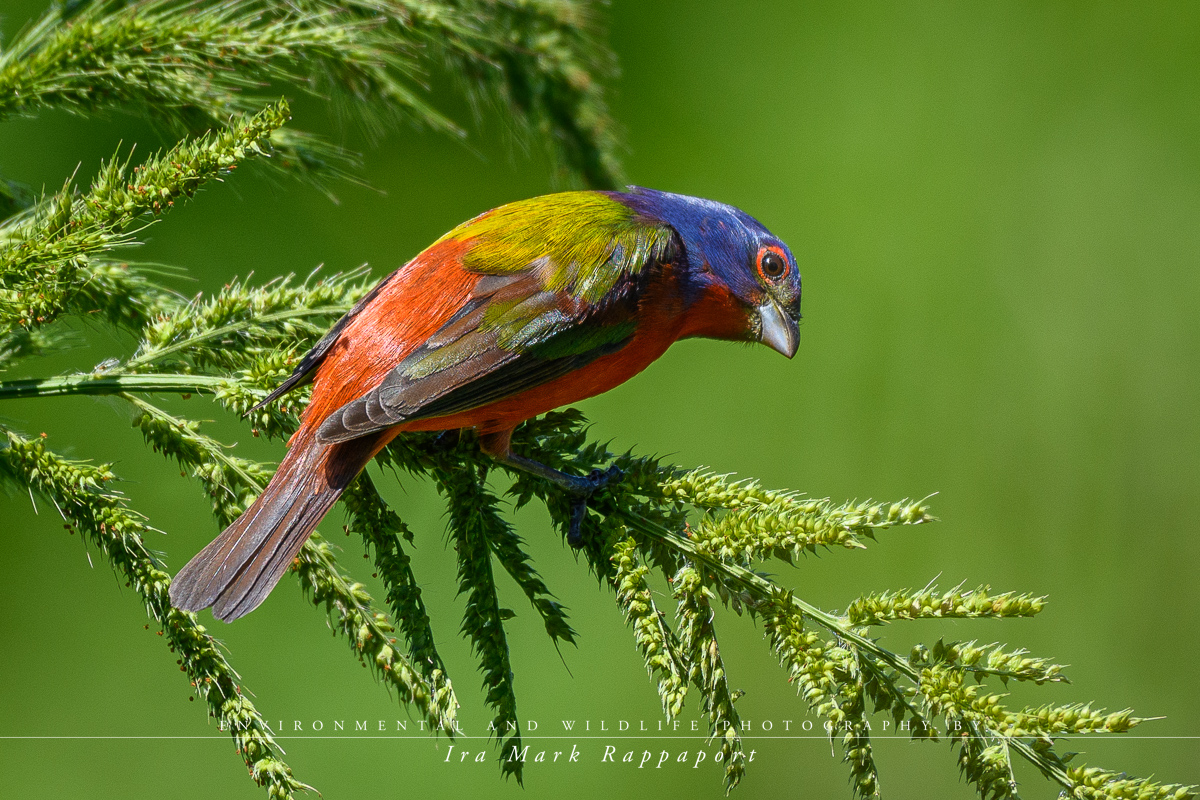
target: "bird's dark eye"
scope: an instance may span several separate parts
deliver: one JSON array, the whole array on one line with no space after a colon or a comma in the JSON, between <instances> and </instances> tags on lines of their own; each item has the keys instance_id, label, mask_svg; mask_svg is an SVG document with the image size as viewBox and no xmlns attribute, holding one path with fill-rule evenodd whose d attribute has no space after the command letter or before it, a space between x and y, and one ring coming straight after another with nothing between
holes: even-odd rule
<instances>
[{"instance_id":1,"label":"bird's dark eye","mask_svg":"<svg viewBox=\"0 0 1200 800\"><path fill-rule=\"evenodd\" d=\"M757 265L758 271L765 280L772 282L778 281L787 274L789 267L785 256L775 247L764 247L758 252Z\"/></svg>"}]
</instances>

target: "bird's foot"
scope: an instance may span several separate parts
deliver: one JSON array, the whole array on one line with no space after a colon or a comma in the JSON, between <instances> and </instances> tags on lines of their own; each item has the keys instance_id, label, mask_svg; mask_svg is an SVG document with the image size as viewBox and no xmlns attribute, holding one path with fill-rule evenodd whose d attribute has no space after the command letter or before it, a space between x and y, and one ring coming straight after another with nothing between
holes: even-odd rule
<instances>
[{"instance_id":1,"label":"bird's foot","mask_svg":"<svg viewBox=\"0 0 1200 800\"><path fill-rule=\"evenodd\" d=\"M503 464L538 477L563 490L569 495L570 513L567 541L574 549L583 545L582 524L586 516L587 503L593 494L613 481L621 479L624 473L620 468L614 465L605 470L595 469L586 477L568 474L511 451L511 430L483 435L480 440L481 450Z\"/></svg>"},{"instance_id":2,"label":"bird's foot","mask_svg":"<svg viewBox=\"0 0 1200 800\"><path fill-rule=\"evenodd\" d=\"M569 545L577 549L583 545L582 532L582 524L586 514L588 500L595 492L604 487L614 480L620 480L624 474L620 468L614 465L605 470L595 469L585 478L579 478L577 488L572 492L575 496L571 502L571 509L567 540Z\"/></svg>"}]
</instances>

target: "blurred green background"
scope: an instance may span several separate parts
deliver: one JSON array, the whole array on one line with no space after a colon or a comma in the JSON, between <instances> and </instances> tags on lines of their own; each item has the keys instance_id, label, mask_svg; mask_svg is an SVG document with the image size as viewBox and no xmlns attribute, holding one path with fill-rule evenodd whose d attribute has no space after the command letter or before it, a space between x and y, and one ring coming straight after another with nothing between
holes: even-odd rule
<instances>
[{"instance_id":1,"label":"blurred green background","mask_svg":"<svg viewBox=\"0 0 1200 800\"><path fill-rule=\"evenodd\" d=\"M722 200L756 215L793 247L806 287L801 349L792 363L767 350L703 341L682 342L638 379L582 405L600 438L833 499L929 495L941 523L883 535L867 552L830 552L779 573L807 599L836 608L866 590L962 582L1048 594L1052 602L1038 620L890 627L884 641L904 653L917 638L1002 640L1069 663L1073 685L1012 690L1028 702L1091 701L1165 718L1122 738L1073 740L1089 762L1180 782L1200 782L1199 603L1195 593L1200 501L1200 7L1193 3L876 4L618 0L605 12L623 71L612 87L613 112L628 131L627 171L634 183ZM3 502L0 613L0 736L215 736L195 739L0 739L0 797L258 797L224 736L216 736L131 591L44 506L14 495ZM497 204L553 189L542 150L505 147L498 120L486 117L466 145L404 130L367 149L365 173L377 191L343 184L336 205L314 190L246 169L155 226L137 258L185 266L194 282L176 281L182 292L211 291L235 275L271 276L369 264L383 276L455 224ZM513 585L506 585L520 713L550 735L563 719L657 724L659 703L608 589L601 589L534 508L516 516L540 571L571 612L582 643L559 656ZM716 767L639 770L598 763L601 742L583 739L584 764L528 766L524 789L500 780L495 764L444 764L445 739L284 739L296 775L332 798L484 795L501 797L722 796ZM256 614L217 631L268 719L290 721L408 719L331 635L289 577ZM200 490L147 448L116 402L74 398L4 404L0 415L76 457L115 462L134 505L167 534L155 544L176 569L217 532ZM99 121L49 114L0 124L0 171L35 187L55 187L79 165L84 178L122 141L158 146L155 132L122 116ZM473 659L457 632L460 611L442 507L430 487L384 478L389 496L418 534L415 564L472 734L488 720ZM846 770L819 740L748 740L758 754L737 797L847 797ZM805 712L753 622L721 612L722 646L745 720L802 720ZM875 746L887 797L970 797L948 747L881 738ZM278 460L282 446L259 441L217 408L195 399L178 405L251 456ZM85 369L132 346L80 324L77 346L41 368ZM368 148L352 130L341 135L322 107L299 104L296 122ZM6 0L0 27L8 38L44 3ZM1056 789L1024 769L1025 797L1056 797ZM360 544L340 537L346 566L366 575ZM618 751L671 744L631 740ZM461 104L441 106L469 120Z\"/></svg>"}]
</instances>

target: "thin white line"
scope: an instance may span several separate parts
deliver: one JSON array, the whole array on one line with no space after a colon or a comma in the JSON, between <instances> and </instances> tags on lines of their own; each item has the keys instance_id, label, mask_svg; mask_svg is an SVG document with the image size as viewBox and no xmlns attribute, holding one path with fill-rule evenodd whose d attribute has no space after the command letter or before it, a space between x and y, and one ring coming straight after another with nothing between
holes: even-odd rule
<instances>
[{"instance_id":1,"label":"thin white line","mask_svg":"<svg viewBox=\"0 0 1200 800\"><path fill-rule=\"evenodd\" d=\"M192 736L72 736L68 735L18 736L0 735L1 740L226 740L228 735ZM452 739L414 735L366 736L349 734L345 735L273 735L272 739L371 739L404 740L436 742L441 741L450 742L467 739L493 739L493 736L472 736L459 734ZM670 741L709 740L708 736L533 736L522 735L521 740L661 740ZM1139 739L1166 740L1200 740L1200 736L1156 736L1101 733L1094 732L1072 734L1065 737L1069 740L1076 738L1100 738L1124 740ZM739 737L743 740L804 740L811 739L828 740L829 735L812 735L782 736L746 735ZM893 739L909 741L912 737L908 735L872 735L872 740ZM951 739L964 738L958 735L939 731L939 735Z\"/></svg>"}]
</instances>

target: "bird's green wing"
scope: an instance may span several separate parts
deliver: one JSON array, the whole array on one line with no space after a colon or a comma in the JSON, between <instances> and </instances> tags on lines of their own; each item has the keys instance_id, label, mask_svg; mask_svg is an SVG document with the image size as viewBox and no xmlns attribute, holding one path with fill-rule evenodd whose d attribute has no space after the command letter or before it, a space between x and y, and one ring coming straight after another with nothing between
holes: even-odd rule
<instances>
[{"instance_id":1,"label":"bird's green wing","mask_svg":"<svg viewBox=\"0 0 1200 800\"><path fill-rule=\"evenodd\" d=\"M635 335L639 292L655 267L673 258L676 238L669 225L644 218L611 196L593 192L567 192L502 206L456 228L443 238L465 243L460 268L481 275L467 303L442 327L384 377L382 384L328 416L317 433L322 441L344 441L404 422L459 413L492 403L546 383L622 348Z\"/></svg>"}]
</instances>

